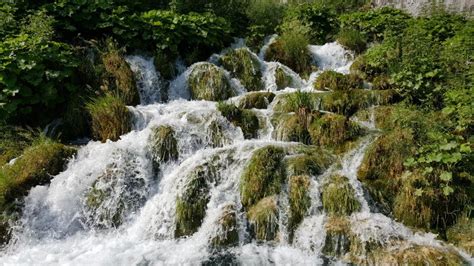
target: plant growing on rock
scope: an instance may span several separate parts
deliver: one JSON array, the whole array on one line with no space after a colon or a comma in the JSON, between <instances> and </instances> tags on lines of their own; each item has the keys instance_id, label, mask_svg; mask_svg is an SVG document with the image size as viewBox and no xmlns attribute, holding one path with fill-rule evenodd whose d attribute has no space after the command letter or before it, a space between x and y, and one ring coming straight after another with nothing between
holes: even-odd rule
<instances>
[{"instance_id":1,"label":"plant growing on rock","mask_svg":"<svg viewBox=\"0 0 474 266\"><path fill-rule=\"evenodd\" d=\"M359 210L361 206L360 203L355 196L355 192L351 185L347 177L336 175L331 177L329 181L323 185L322 190L322 197L323 209L331 215L348 215Z\"/></svg>"},{"instance_id":2,"label":"plant growing on rock","mask_svg":"<svg viewBox=\"0 0 474 266\"><path fill-rule=\"evenodd\" d=\"M152 129L152 132L149 138L150 145L149 146L155 170L157 170L162 162L167 162L173 160L177 160L179 155L177 141L175 137L175 133L173 129L169 126L162 125Z\"/></svg>"},{"instance_id":3,"label":"plant growing on rock","mask_svg":"<svg viewBox=\"0 0 474 266\"><path fill-rule=\"evenodd\" d=\"M271 92L255 92L251 93L248 93L242 96L241 100L239 102L239 108L244 109L250 109L254 108L259 109L266 109L268 106L273 100L275 96L275 94Z\"/></svg>"},{"instance_id":4,"label":"plant growing on rock","mask_svg":"<svg viewBox=\"0 0 474 266\"><path fill-rule=\"evenodd\" d=\"M259 122L258 118L255 113L250 110L238 108L238 107L232 104L228 104L223 102L219 102L217 108L222 114L226 118L234 125L240 127L246 139L256 138L258 133L259 126Z\"/></svg>"},{"instance_id":5,"label":"plant growing on rock","mask_svg":"<svg viewBox=\"0 0 474 266\"><path fill-rule=\"evenodd\" d=\"M262 76L260 63L257 58L254 58L250 51L244 48L235 49L221 57L220 62L226 70L230 71L231 75L239 79L243 86L249 91L258 91L262 89L264 85L261 80Z\"/></svg>"},{"instance_id":6,"label":"plant growing on rock","mask_svg":"<svg viewBox=\"0 0 474 266\"><path fill-rule=\"evenodd\" d=\"M188 81L188 85L190 89L191 94L191 98L197 100L201 100L216 101L225 100L235 95L235 93L228 80L223 70L216 66L210 63L201 63L195 66L189 75Z\"/></svg>"},{"instance_id":7,"label":"plant growing on rock","mask_svg":"<svg viewBox=\"0 0 474 266\"><path fill-rule=\"evenodd\" d=\"M303 219L307 211L311 205L311 199L309 195L310 177L305 175L300 176L291 176L289 179L289 194L290 214L288 227L290 232L290 243L293 239L294 232Z\"/></svg>"},{"instance_id":8,"label":"plant growing on rock","mask_svg":"<svg viewBox=\"0 0 474 266\"><path fill-rule=\"evenodd\" d=\"M237 214L234 205L227 205L222 209L222 213L219 217L217 226L220 228L217 231L217 235L211 239L212 246L216 248L223 248L231 246L238 244L239 240L237 218Z\"/></svg>"},{"instance_id":9,"label":"plant growing on rock","mask_svg":"<svg viewBox=\"0 0 474 266\"><path fill-rule=\"evenodd\" d=\"M279 229L278 222L278 211L277 200L276 196L269 196L264 198L259 201L248 210L247 215L249 221L251 225L256 239L262 241L268 241L275 240Z\"/></svg>"},{"instance_id":10,"label":"plant growing on rock","mask_svg":"<svg viewBox=\"0 0 474 266\"><path fill-rule=\"evenodd\" d=\"M348 49L352 50L357 53L360 54L366 49L367 43L365 36L358 31L357 30L349 29L343 29L338 33L337 38L337 42L339 43Z\"/></svg>"}]
</instances>

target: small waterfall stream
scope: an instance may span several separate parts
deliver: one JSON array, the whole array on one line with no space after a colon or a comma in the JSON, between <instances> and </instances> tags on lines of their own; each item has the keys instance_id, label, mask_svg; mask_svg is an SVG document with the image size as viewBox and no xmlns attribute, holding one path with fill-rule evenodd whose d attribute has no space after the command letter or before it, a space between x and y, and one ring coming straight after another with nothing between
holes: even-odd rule
<instances>
[{"instance_id":1,"label":"small waterfall stream","mask_svg":"<svg viewBox=\"0 0 474 266\"><path fill-rule=\"evenodd\" d=\"M255 111L262 124L257 139L246 140L241 129L233 125L217 110L215 101L191 101L187 81L192 70L201 63L194 64L169 84L167 103L164 97L165 85L153 65L153 59L139 56L128 56L127 60L136 76L142 105L128 108L133 115L133 131L123 136L117 141L103 143L92 141L80 149L76 157L69 162L65 171L54 177L50 185L33 187L26 199L22 217L14 232L15 241L0 254L0 265L209 265L217 264L270 265L300 265L345 264L340 257L329 258L323 252L327 238L326 226L329 217L322 207L321 196L322 185L333 173L346 176L362 208L349 216L350 230L362 242L388 243L393 239L402 239L410 243L429 245L444 248L444 244L436 240L434 235L414 233L409 229L372 209L356 174L365 152L376 137L372 132L361 139L354 149L348 152L322 174L310 177L309 188L310 206L302 222L295 230L293 243L289 242L287 225L288 195L280 192L279 209L280 236L278 241L264 243L253 240L247 230L248 222L240 200L240 178L255 150L270 145L292 150L299 143L276 141L271 137L274 129L270 121L273 114L273 105ZM215 169L213 173L205 172L213 179L208 183L206 211L200 228L189 237L175 238L176 227L177 197L181 197L189 183L189 176L196 173L196 169ZM297 89L307 90L320 72L313 73L309 80L303 80L289 68L276 62L264 62L263 57L252 54L262 65L262 73L265 89L280 94L293 92ZM352 61L352 55L335 42L320 46L309 47L320 70L331 69L347 74ZM149 142L154 128L164 125L171 127L175 133L178 157L154 166ZM210 244L216 236L222 235L222 230L218 225L222 213L229 209L235 210L238 245L218 251L212 249ZM277 91L275 83L275 70L280 67L295 80L291 87ZM238 80L230 78L229 72L225 72L238 96L228 101L237 101L248 92ZM89 207L95 189L106 195L107 200L98 203L98 207L93 209ZM221 133L216 144L213 127L218 127ZM464 253L465 260L473 260Z\"/></svg>"}]
</instances>

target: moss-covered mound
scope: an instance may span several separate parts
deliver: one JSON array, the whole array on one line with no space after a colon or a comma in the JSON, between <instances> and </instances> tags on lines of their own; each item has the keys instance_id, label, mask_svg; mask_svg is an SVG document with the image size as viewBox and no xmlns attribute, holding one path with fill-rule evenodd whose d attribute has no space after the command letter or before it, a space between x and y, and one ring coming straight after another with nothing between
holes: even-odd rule
<instances>
[{"instance_id":1,"label":"moss-covered mound","mask_svg":"<svg viewBox=\"0 0 474 266\"><path fill-rule=\"evenodd\" d=\"M162 125L157 127L153 128L149 138L149 146L155 170L158 168L161 163L170 161L171 160L177 160L179 155L177 143L174 130L169 126Z\"/></svg>"},{"instance_id":2,"label":"moss-covered mound","mask_svg":"<svg viewBox=\"0 0 474 266\"><path fill-rule=\"evenodd\" d=\"M277 112L286 113L293 112L297 113L299 108L306 108L310 110L317 110L322 96L322 95L326 93L319 93L297 92L292 93L282 94L276 96L274 105L273 106L273 111Z\"/></svg>"},{"instance_id":3,"label":"moss-covered mound","mask_svg":"<svg viewBox=\"0 0 474 266\"><path fill-rule=\"evenodd\" d=\"M325 224L326 234L324 246L322 251L325 255L337 258L341 258L350 251L351 239L350 221L346 217L342 216L329 216Z\"/></svg>"},{"instance_id":4,"label":"moss-covered mound","mask_svg":"<svg viewBox=\"0 0 474 266\"><path fill-rule=\"evenodd\" d=\"M140 100L133 73L130 67L123 56L120 50L117 49L113 44L109 44L109 51L101 55L102 60L106 73L104 82L103 86L107 87L108 90L113 89L117 92L116 94L121 98L126 105L134 105L139 104Z\"/></svg>"},{"instance_id":5,"label":"moss-covered mound","mask_svg":"<svg viewBox=\"0 0 474 266\"><path fill-rule=\"evenodd\" d=\"M282 90L293 85L294 82L293 77L286 73L284 69L281 67L277 67L275 71L275 81L277 88L277 90Z\"/></svg>"},{"instance_id":6,"label":"moss-covered mound","mask_svg":"<svg viewBox=\"0 0 474 266\"><path fill-rule=\"evenodd\" d=\"M351 185L346 177L338 175L334 175L328 182L323 185L322 190L322 197L321 197L324 210L331 215L348 215L359 210L361 206L360 203L355 196L355 192Z\"/></svg>"},{"instance_id":7,"label":"moss-covered mound","mask_svg":"<svg viewBox=\"0 0 474 266\"><path fill-rule=\"evenodd\" d=\"M248 93L243 96L242 97L239 102L239 108L246 109L250 109L254 108L259 109L266 109L268 106L273 100L275 96L275 94L271 92L255 92L251 93Z\"/></svg>"},{"instance_id":8,"label":"moss-covered mound","mask_svg":"<svg viewBox=\"0 0 474 266\"><path fill-rule=\"evenodd\" d=\"M202 64L195 65L188 78L188 85L190 89L191 94L191 98L195 100L201 100L216 101L225 100L236 95L228 80L223 70L216 66L210 63L200 63Z\"/></svg>"},{"instance_id":9,"label":"moss-covered mound","mask_svg":"<svg viewBox=\"0 0 474 266\"><path fill-rule=\"evenodd\" d=\"M452 243L461 248L467 252L472 256L474 256L474 220L469 217L461 217L456 224L447 231L447 237L448 241Z\"/></svg>"},{"instance_id":10,"label":"moss-covered mound","mask_svg":"<svg viewBox=\"0 0 474 266\"><path fill-rule=\"evenodd\" d=\"M239 242L238 228L237 221L237 214L234 205L228 205L223 208L222 214L219 217L217 225L219 229L217 230L218 234L210 240L213 247L218 248L228 247L230 246L237 245Z\"/></svg>"},{"instance_id":11,"label":"moss-covered mound","mask_svg":"<svg viewBox=\"0 0 474 266\"><path fill-rule=\"evenodd\" d=\"M91 117L92 122L92 131L94 138L103 142L107 140L117 141L121 135L128 133L131 129L131 114L121 99L111 95L112 94L107 94L92 101L87 104L86 107Z\"/></svg>"},{"instance_id":12,"label":"moss-covered mound","mask_svg":"<svg viewBox=\"0 0 474 266\"><path fill-rule=\"evenodd\" d=\"M251 226L251 229L257 240L264 241L268 241L275 240L277 236L278 230L278 213L277 200L276 196L270 196L262 199L248 210L247 215L249 221Z\"/></svg>"},{"instance_id":13,"label":"moss-covered mound","mask_svg":"<svg viewBox=\"0 0 474 266\"><path fill-rule=\"evenodd\" d=\"M304 144L311 144L311 139L308 131L305 125L307 122L302 124L300 117L295 114L284 114L282 115L278 115L273 118L273 122L278 124L274 125L275 129L273 133L273 138L279 141L287 141L300 142Z\"/></svg>"},{"instance_id":14,"label":"moss-covered mound","mask_svg":"<svg viewBox=\"0 0 474 266\"><path fill-rule=\"evenodd\" d=\"M215 169L206 165L202 165L191 172L187 178L182 194L177 196L176 205L176 225L175 236L178 237L191 235L196 232L201 225L205 215L209 199L210 182L215 179Z\"/></svg>"},{"instance_id":15,"label":"moss-covered mound","mask_svg":"<svg viewBox=\"0 0 474 266\"><path fill-rule=\"evenodd\" d=\"M360 89L364 86L362 80L355 75L345 75L332 70L327 70L320 74L317 78L314 84L314 88L318 90L347 91L353 89Z\"/></svg>"},{"instance_id":16,"label":"moss-covered mound","mask_svg":"<svg viewBox=\"0 0 474 266\"><path fill-rule=\"evenodd\" d=\"M223 147L228 141L228 140L224 134L224 129L223 125L216 120L215 120L211 122L207 128L207 134L209 141L213 147Z\"/></svg>"},{"instance_id":17,"label":"moss-covered mound","mask_svg":"<svg viewBox=\"0 0 474 266\"><path fill-rule=\"evenodd\" d=\"M294 232L299 224L301 223L307 211L311 205L311 199L309 195L310 178L306 175L302 175L298 176L291 176L289 179L289 199L290 213L289 217L288 226L290 242L292 242Z\"/></svg>"},{"instance_id":18,"label":"moss-covered mound","mask_svg":"<svg viewBox=\"0 0 474 266\"><path fill-rule=\"evenodd\" d=\"M13 203L15 200L25 196L30 189L35 186L48 184L53 176L58 174L64 170L65 162L75 154L76 149L64 145L43 137L39 137L30 147L26 148L21 156L11 165L7 165L0 169L0 206L4 206Z\"/></svg>"},{"instance_id":19,"label":"moss-covered mound","mask_svg":"<svg viewBox=\"0 0 474 266\"><path fill-rule=\"evenodd\" d=\"M315 69L311 64L312 60L311 55L308 50L302 51L298 55L297 57L291 55L287 53L285 47L286 43L280 39L272 43L267 50L265 54L265 61L274 61L279 62L287 66L299 74L305 77L309 76L310 73Z\"/></svg>"},{"instance_id":20,"label":"moss-covered mound","mask_svg":"<svg viewBox=\"0 0 474 266\"><path fill-rule=\"evenodd\" d=\"M331 114L325 114L318 119L315 119L310 125L308 129L313 145L318 145L322 146L333 147L344 144L344 142L354 140L361 135L362 131L360 127L356 123L351 121L347 118L341 115Z\"/></svg>"},{"instance_id":21,"label":"moss-covered mound","mask_svg":"<svg viewBox=\"0 0 474 266\"><path fill-rule=\"evenodd\" d=\"M223 102L219 102L217 108L221 113L225 117L234 125L240 127L243 133L245 138L248 139L257 138L258 132L260 126L258 118L252 110L238 108L238 107L232 104L228 104Z\"/></svg>"},{"instance_id":22,"label":"moss-covered mound","mask_svg":"<svg viewBox=\"0 0 474 266\"><path fill-rule=\"evenodd\" d=\"M235 49L221 57L220 62L224 68L230 72L232 76L240 80L243 86L249 91L258 91L263 89L262 74L260 68L261 68L260 63L257 58L254 58L250 52L250 51L244 48Z\"/></svg>"},{"instance_id":23,"label":"moss-covered mound","mask_svg":"<svg viewBox=\"0 0 474 266\"><path fill-rule=\"evenodd\" d=\"M263 198L271 195L278 194L280 191L282 182L284 181L284 174L283 159L285 154L282 148L271 146L266 146L268 147L261 148L255 151L241 178L240 189L242 205L247 208L253 205Z\"/></svg>"},{"instance_id":24,"label":"moss-covered mound","mask_svg":"<svg viewBox=\"0 0 474 266\"><path fill-rule=\"evenodd\" d=\"M24 129L20 127L8 126L0 126L0 167L7 163L11 160L21 155L22 151L31 144L33 138L33 134L31 131Z\"/></svg>"},{"instance_id":25,"label":"moss-covered mound","mask_svg":"<svg viewBox=\"0 0 474 266\"><path fill-rule=\"evenodd\" d=\"M285 162L287 174L296 176L303 175L315 176L321 174L329 165L332 161L332 160L325 151L319 150L314 149L314 151L310 151L295 155L285 158Z\"/></svg>"}]
</instances>

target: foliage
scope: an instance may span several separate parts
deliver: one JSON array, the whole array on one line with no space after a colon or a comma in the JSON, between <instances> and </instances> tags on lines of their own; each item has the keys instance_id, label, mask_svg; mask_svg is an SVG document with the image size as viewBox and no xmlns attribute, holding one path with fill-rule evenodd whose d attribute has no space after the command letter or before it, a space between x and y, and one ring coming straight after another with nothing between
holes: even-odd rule
<instances>
[{"instance_id":1,"label":"foliage","mask_svg":"<svg viewBox=\"0 0 474 266\"><path fill-rule=\"evenodd\" d=\"M345 47L356 52L356 53L360 53L364 51L366 49L367 43L366 38L363 34L356 30L352 29L343 29L338 33L337 37L337 41Z\"/></svg>"},{"instance_id":2,"label":"foliage","mask_svg":"<svg viewBox=\"0 0 474 266\"><path fill-rule=\"evenodd\" d=\"M30 145L33 140L34 136L34 132L30 130L19 127L0 125L0 168L11 160L21 155L22 151Z\"/></svg>"},{"instance_id":3,"label":"foliage","mask_svg":"<svg viewBox=\"0 0 474 266\"><path fill-rule=\"evenodd\" d=\"M256 50L262 46L265 37L274 33L278 25L280 25L283 19L286 8L284 5L274 0L251 0L246 10L246 14L249 20L249 25L247 29L246 44L254 50Z\"/></svg>"},{"instance_id":4,"label":"foliage","mask_svg":"<svg viewBox=\"0 0 474 266\"><path fill-rule=\"evenodd\" d=\"M106 94L87 103L86 107L92 119L92 131L94 138L103 142L108 140L115 141L119 139L121 135L128 133L131 129L131 114L123 102L119 97L110 94Z\"/></svg>"}]
</instances>

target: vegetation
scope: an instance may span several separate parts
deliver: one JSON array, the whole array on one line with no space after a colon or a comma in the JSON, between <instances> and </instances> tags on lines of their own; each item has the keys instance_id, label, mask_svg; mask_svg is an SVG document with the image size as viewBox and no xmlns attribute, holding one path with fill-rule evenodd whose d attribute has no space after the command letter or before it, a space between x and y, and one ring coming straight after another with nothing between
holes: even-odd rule
<instances>
[{"instance_id":1,"label":"vegetation","mask_svg":"<svg viewBox=\"0 0 474 266\"><path fill-rule=\"evenodd\" d=\"M201 100L216 101L225 100L233 96L234 96L234 91L230 84L228 79L223 70L214 65L210 63L201 63L194 67L189 76L188 83L191 93L191 98L195 100Z\"/></svg>"},{"instance_id":2,"label":"vegetation","mask_svg":"<svg viewBox=\"0 0 474 266\"><path fill-rule=\"evenodd\" d=\"M238 78L244 87L249 91L260 91L263 87L261 69L260 63L247 49L241 48L239 49L233 50L221 58L220 61L224 68L230 72L234 77Z\"/></svg>"},{"instance_id":3,"label":"vegetation","mask_svg":"<svg viewBox=\"0 0 474 266\"><path fill-rule=\"evenodd\" d=\"M171 160L177 160L179 155L177 143L174 130L169 126L165 126L164 125L153 128L151 134L149 138L151 155L154 165L154 169L157 170L161 163L170 161Z\"/></svg>"},{"instance_id":4,"label":"vegetation","mask_svg":"<svg viewBox=\"0 0 474 266\"><path fill-rule=\"evenodd\" d=\"M360 208L360 203L356 197L355 192L348 180L347 177L336 175L331 177L329 181L323 185L322 190L322 198L323 207L328 214L333 215L340 216L349 215L354 212L358 211Z\"/></svg>"},{"instance_id":5,"label":"vegetation","mask_svg":"<svg viewBox=\"0 0 474 266\"><path fill-rule=\"evenodd\" d=\"M275 96L275 94L271 92L253 92L255 93L251 93L245 94L239 102L239 108L246 109L250 109L254 108L259 109L266 109L268 106L273 100Z\"/></svg>"},{"instance_id":6,"label":"vegetation","mask_svg":"<svg viewBox=\"0 0 474 266\"><path fill-rule=\"evenodd\" d=\"M273 240L277 237L278 229L278 214L277 201L276 196L268 196L258 201L255 205L250 208L247 214L250 223L253 228L253 231L257 240L264 241L269 241Z\"/></svg>"},{"instance_id":7,"label":"vegetation","mask_svg":"<svg viewBox=\"0 0 474 266\"><path fill-rule=\"evenodd\" d=\"M311 199L309 195L309 191L310 181L309 176L291 176L289 180L289 194L290 214L289 221L290 241L292 241L294 231L299 224L300 224L311 205Z\"/></svg>"},{"instance_id":8,"label":"vegetation","mask_svg":"<svg viewBox=\"0 0 474 266\"><path fill-rule=\"evenodd\" d=\"M239 108L233 104L229 104L222 102L218 102L217 108L225 118L231 122L234 126L240 127L244 135L244 138L249 139L256 138L258 132L259 126L259 122L258 118L251 110Z\"/></svg>"}]
</instances>

